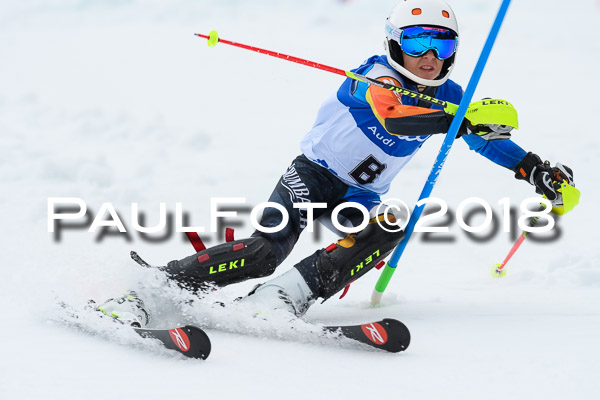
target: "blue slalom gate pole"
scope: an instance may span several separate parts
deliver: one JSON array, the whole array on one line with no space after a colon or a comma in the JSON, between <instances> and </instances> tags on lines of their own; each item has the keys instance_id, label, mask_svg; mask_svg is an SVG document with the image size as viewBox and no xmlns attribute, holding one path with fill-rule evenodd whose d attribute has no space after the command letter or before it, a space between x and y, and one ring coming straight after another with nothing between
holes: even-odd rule
<instances>
[{"instance_id":1,"label":"blue slalom gate pole","mask_svg":"<svg viewBox=\"0 0 600 400\"><path fill-rule=\"evenodd\" d=\"M420 195L419 200L420 201L429 197L450 151L479 81L509 6L511 0L503 0L474 70L463 97L460 102L458 109L446 135L434 164ZM396 269L398 262L404 251L425 206L424 204L415 207L414 211L411 216L405 230L405 236L394 251L383 271L374 289L371 299L371 305L376 305L380 303L383 294Z\"/></svg>"}]
</instances>

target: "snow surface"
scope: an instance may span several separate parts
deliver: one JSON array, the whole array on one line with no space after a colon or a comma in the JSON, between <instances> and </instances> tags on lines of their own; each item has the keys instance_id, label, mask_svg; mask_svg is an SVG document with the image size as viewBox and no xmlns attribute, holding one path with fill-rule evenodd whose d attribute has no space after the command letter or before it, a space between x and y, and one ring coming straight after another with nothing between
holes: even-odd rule
<instances>
[{"instance_id":1,"label":"snow surface","mask_svg":"<svg viewBox=\"0 0 600 400\"><path fill-rule=\"evenodd\" d=\"M191 247L179 236L156 242L145 241L132 229L130 204L136 202L148 216L147 225L158 223L158 202L166 202L170 213L180 201L191 216L190 224L209 226L210 197L246 197L249 206L266 200L278 178L299 151L298 142L311 125L320 104L342 81L335 75L223 45L210 49L192 33L217 29L223 38L276 50L345 69L353 68L368 56L382 52L383 22L396 1L272 0L171 1L7 0L0 2L0 221L1 278L0 397L59 399L158 398L188 396L195 398L356 398L385 395L397 398L596 399L599 393L600 267L597 233L597 156L600 145L595 129L600 43L596 40L600 9L597 1L514 1L474 98L504 97L518 108L521 126L514 139L524 148L572 167L582 195L580 207L560 220L561 239L542 244L528 239L508 265L507 278L491 280L489 268L503 259L513 242L509 234L499 232L493 239L474 243L453 221L449 235L454 242L423 242L423 234L413 236L380 308L369 308L368 299L379 274L373 272L354 284L346 298L315 305L305 319L322 324L367 322L390 316L406 323L414 338L406 353L391 354L314 341L306 334L285 334L285 322L267 329L232 311L219 329L208 329L214 349L208 361L185 360L147 344L147 352L126 332L110 341L65 328L55 298L80 307L90 298L103 300L131 287L176 302L186 297L129 260L128 251L135 248L151 262L162 263L191 254ZM433 193L455 210L465 197L483 197L500 216L499 199L509 197L514 206L535 194L531 186L514 180L511 173L484 160L457 140ZM80 197L95 214L106 201L115 205L131 234L102 237L82 229L63 231L59 242L47 229L48 197ZM501 1L452 0L461 28L460 51L453 79L465 87ZM414 205L441 143L441 137L430 140L395 182L389 194ZM178 308L154 299L159 319L165 323L203 321L214 328L221 317L201 308ZM318 240L306 234L277 273L287 270L298 260L336 239L324 230ZM245 294L256 281L224 288L216 297L231 298ZM237 238L251 234L246 213L237 218ZM223 239L209 233L207 245Z\"/></svg>"}]
</instances>

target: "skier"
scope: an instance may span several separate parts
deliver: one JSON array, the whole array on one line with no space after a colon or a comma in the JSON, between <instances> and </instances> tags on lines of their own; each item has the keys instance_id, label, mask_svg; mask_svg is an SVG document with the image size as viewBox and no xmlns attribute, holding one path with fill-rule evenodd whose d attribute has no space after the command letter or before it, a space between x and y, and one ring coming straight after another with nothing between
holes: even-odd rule
<instances>
[{"instance_id":1,"label":"skier","mask_svg":"<svg viewBox=\"0 0 600 400\"><path fill-rule=\"evenodd\" d=\"M392 215L377 214L381 195L387 192L393 179L433 134L447 133L452 117L437 106L375 86L347 78L335 93L323 103L312 128L301 142L302 154L295 159L279 180L269 199L287 209L289 221L281 231L273 233L254 232L250 238L228 242L199 252L181 260L172 261L162 268L171 279L194 291L203 290L209 283L220 287L253 278L269 276L287 257L307 224L309 215L307 209L294 208L293 203L327 203L327 208L313 209L313 219L328 217L336 206L348 202L358 203L370 211L370 222L363 230L350 235L300 261L289 271L256 287L243 301L252 301L287 310L301 317L317 298L328 299L385 259L403 237ZM402 0L394 9L386 22L385 55L373 55L353 72L456 104L460 102L464 91L449 78L454 66L459 39L459 32L454 12L444 0ZM527 152L510 140L510 130L517 127L516 112L507 101L486 102L479 101L470 105L459 134L471 149L497 164L515 172L515 177L536 186L536 191L555 203L561 200L557 184L564 179L572 184L572 170L559 164L553 168L534 153ZM120 298L107 300L99 309L126 322L146 326L149 316L141 299L130 293ZM362 211L349 207L340 212L338 221L348 227L358 226L364 219ZM277 227L282 221L282 214L276 209L266 208L259 224L265 227Z\"/></svg>"}]
</instances>

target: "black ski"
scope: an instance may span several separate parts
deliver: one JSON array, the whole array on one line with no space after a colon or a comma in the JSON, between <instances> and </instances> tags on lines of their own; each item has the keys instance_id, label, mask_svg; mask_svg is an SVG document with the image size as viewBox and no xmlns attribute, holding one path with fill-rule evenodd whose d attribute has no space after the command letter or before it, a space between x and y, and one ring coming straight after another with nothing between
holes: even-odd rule
<instances>
[{"instance_id":1,"label":"black ski","mask_svg":"<svg viewBox=\"0 0 600 400\"><path fill-rule=\"evenodd\" d=\"M206 359L209 355L211 351L211 343L207 334L201 329L197 327L188 325L180 328L168 329L148 329L134 328L139 335L146 338L155 338L162 342L166 348L177 351L187 357L193 358Z\"/></svg>"},{"instance_id":2,"label":"black ski","mask_svg":"<svg viewBox=\"0 0 600 400\"><path fill-rule=\"evenodd\" d=\"M211 351L211 343L207 334L201 329L194 326L188 325L182 327L170 329L148 329L131 327L134 331L144 338L153 338L159 340L165 348L177 351L187 357L199 359L206 359L209 355ZM77 310L72 306L63 301L58 301L58 305L65 311L65 316L62 320L63 323L76 328L81 331L110 338L115 333L111 330L99 330L86 323L87 318L87 314L100 318L107 318L118 325L125 326L122 321L103 315L95 310L95 302L92 299L85 308L81 310Z\"/></svg>"},{"instance_id":3,"label":"black ski","mask_svg":"<svg viewBox=\"0 0 600 400\"><path fill-rule=\"evenodd\" d=\"M339 333L343 336L352 339L373 347L390 352L398 352L406 350L410 343L410 333L407 327L401 322L397 320L387 318L380 321L360 325L342 326L328 326L324 328L327 331Z\"/></svg>"},{"instance_id":4,"label":"black ski","mask_svg":"<svg viewBox=\"0 0 600 400\"><path fill-rule=\"evenodd\" d=\"M411 337L408 328L401 322L394 319L387 318L380 321L360 325L340 326L327 326L323 328L325 332L333 332L347 338L352 339L375 348L390 352L400 352L405 350L409 346ZM145 268L155 268L142 259L135 251L131 251L130 256L136 263ZM225 303L219 305L225 307Z\"/></svg>"}]
</instances>

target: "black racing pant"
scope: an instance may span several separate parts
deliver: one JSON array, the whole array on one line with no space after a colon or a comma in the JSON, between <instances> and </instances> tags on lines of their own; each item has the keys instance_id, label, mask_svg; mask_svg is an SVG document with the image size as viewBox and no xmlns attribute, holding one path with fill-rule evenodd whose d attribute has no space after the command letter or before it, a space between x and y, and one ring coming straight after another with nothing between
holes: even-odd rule
<instances>
[{"instance_id":1,"label":"black racing pant","mask_svg":"<svg viewBox=\"0 0 600 400\"><path fill-rule=\"evenodd\" d=\"M327 204L327 208L317 208L313 210L313 218L327 217L335 207L344 202L349 186L323 167L309 160L303 155L299 155L280 179L270 197L269 202L279 203L285 207L289 216L289 221L285 227L278 232L272 233L264 233L258 230L253 233L252 237L263 237L271 244L276 260L277 265L280 265L291 252L301 233L307 224L307 209L293 208L293 204L306 202ZM272 208L265 208L260 224L265 227L276 227L282 222L282 215L279 210ZM363 216L361 212L353 208L347 208L339 212L345 224L356 225L362 223Z\"/></svg>"},{"instance_id":2,"label":"black racing pant","mask_svg":"<svg viewBox=\"0 0 600 400\"><path fill-rule=\"evenodd\" d=\"M221 244L202 251L178 261L171 261L164 269L170 277L192 290L200 289L208 282L223 286L253 278L271 275L290 253L308 222L308 210L294 207L294 203L326 203L327 208L313 208L313 219L330 216L332 210L340 204L348 201L350 187L326 169L302 156L296 158L277 184L268 201L284 206L289 218L288 223L277 232L266 233L258 230L249 238ZM323 298L327 298L353 280L365 273L389 253L402 237L402 233L390 234L373 224L359 235L350 244L321 250L300 262L296 266L314 292ZM339 213L338 222L345 226L358 226L364 217L360 210L348 206ZM260 222L263 227L269 228L278 227L283 220L282 212L274 208L266 207ZM379 197L371 191L357 194L354 188L355 195L350 195L352 201L357 197L368 206L379 201Z\"/></svg>"}]
</instances>

